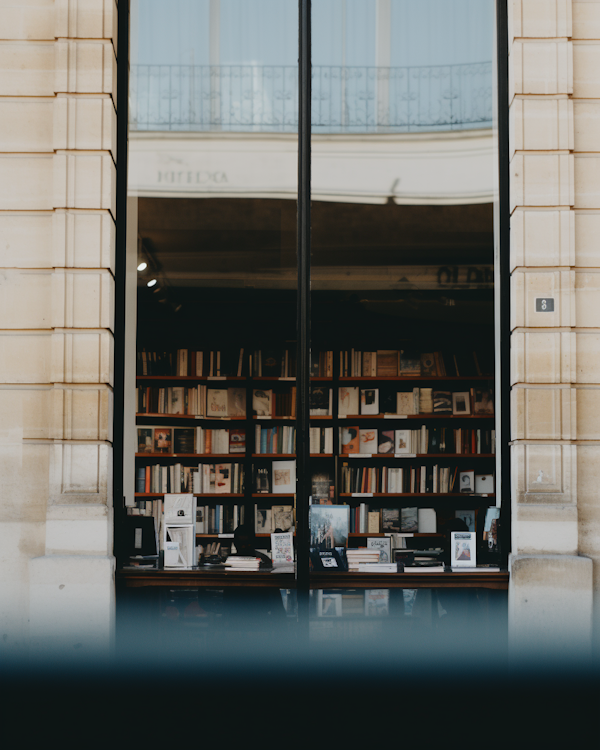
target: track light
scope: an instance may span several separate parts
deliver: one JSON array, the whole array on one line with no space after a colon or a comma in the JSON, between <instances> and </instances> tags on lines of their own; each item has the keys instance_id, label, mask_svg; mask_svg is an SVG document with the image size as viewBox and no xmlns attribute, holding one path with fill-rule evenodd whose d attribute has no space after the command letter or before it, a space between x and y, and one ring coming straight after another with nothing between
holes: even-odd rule
<instances>
[{"instance_id":1,"label":"track light","mask_svg":"<svg viewBox=\"0 0 600 750\"><path fill-rule=\"evenodd\" d=\"M147 269L148 265L145 261L142 261L137 267L138 272L141 272Z\"/></svg>"},{"instance_id":2,"label":"track light","mask_svg":"<svg viewBox=\"0 0 600 750\"><path fill-rule=\"evenodd\" d=\"M155 277L147 282L147 286L150 287L156 286L157 280Z\"/></svg>"}]
</instances>

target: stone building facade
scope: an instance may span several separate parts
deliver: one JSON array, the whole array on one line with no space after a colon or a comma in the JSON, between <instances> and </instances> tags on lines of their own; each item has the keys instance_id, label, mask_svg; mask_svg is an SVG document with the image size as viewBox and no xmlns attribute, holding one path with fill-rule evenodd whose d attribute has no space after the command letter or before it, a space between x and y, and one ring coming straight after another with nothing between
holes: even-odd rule
<instances>
[{"instance_id":1,"label":"stone building facade","mask_svg":"<svg viewBox=\"0 0 600 750\"><path fill-rule=\"evenodd\" d=\"M5 647L78 642L87 650L110 648L114 630L114 574L112 505L115 257L117 172L127 154L116 154L116 106L118 9L116 0L0 0L0 503L0 627ZM508 0L510 149L511 274L512 546L509 615L512 641L588 646L600 613L593 605L600 600L600 500L597 495L600 449L600 250L596 233L600 228L600 3L596 0ZM535 300L554 299L553 312L537 308Z\"/></svg>"}]
</instances>

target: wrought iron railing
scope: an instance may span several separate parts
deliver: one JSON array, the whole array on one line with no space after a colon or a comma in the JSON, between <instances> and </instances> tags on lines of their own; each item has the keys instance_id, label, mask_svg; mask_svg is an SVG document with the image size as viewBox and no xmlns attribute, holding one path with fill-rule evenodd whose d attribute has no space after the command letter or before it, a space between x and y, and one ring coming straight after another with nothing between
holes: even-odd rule
<instances>
[{"instance_id":1,"label":"wrought iron railing","mask_svg":"<svg viewBox=\"0 0 600 750\"><path fill-rule=\"evenodd\" d=\"M485 62L457 65L410 67L364 67L312 66L312 121L314 133L352 133L411 132L492 127L492 63ZM132 65L130 89L131 102L130 113L131 129L141 131L163 131L296 132L298 123L298 74L296 66L260 66Z\"/></svg>"}]
</instances>

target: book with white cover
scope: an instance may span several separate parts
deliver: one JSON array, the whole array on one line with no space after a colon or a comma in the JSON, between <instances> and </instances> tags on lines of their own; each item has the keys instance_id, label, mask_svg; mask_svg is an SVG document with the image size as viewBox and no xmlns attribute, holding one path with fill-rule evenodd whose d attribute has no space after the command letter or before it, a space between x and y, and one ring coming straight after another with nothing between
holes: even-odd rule
<instances>
[{"instance_id":1,"label":"book with white cover","mask_svg":"<svg viewBox=\"0 0 600 750\"><path fill-rule=\"evenodd\" d=\"M227 388L228 415L231 418L246 418L246 391L242 388Z\"/></svg>"},{"instance_id":2,"label":"book with white cover","mask_svg":"<svg viewBox=\"0 0 600 750\"><path fill-rule=\"evenodd\" d=\"M194 494L164 494L164 524L192 524L194 521Z\"/></svg>"},{"instance_id":3,"label":"book with white cover","mask_svg":"<svg viewBox=\"0 0 600 750\"><path fill-rule=\"evenodd\" d=\"M431 508L418 508L418 533L437 533L437 522L435 509Z\"/></svg>"},{"instance_id":4,"label":"book with white cover","mask_svg":"<svg viewBox=\"0 0 600 750\"><path fill-rule=\"evenodd\" d=\"M397 564L393 563L373 563L359 562L358 567L359 572L387 573L395 573L398 571Z\"/></svg>"},{"instance_id":5,"label":"book with white cover","mask_svg":"<svg viewBox=\"0 0 600 750\"><path fill-rule=\"evenodd\" d=\"M484 475L475 475L475 492L478 494L494 494L494 478L493 474L486 474Z\"/></svg>"},{"instance_id":6,"label":"book with white cover","mask_svg":"<svg viewBox=\"0 0 600 750\"><path fill-rule=\"evenodd\" d=\"M372 388L368 389L360 389L360 415L375 415L379 414L379 389Z\"/></svg>"},{"instance_id":7,"label":"book with white cover","mask_svg":"<svg viewBox=\"0 0 600 750\"><path fill-rule=\"evenodd\" d=\"M471 568L476 566L476 533L460 531L458 532L451 532L451 550L450 563L452 568Z\"/></svg>"},{"instance_id":8,"label":"book with white cover","mask_svg":"<svg viewBox=\"0 0 600 750\"><path fill-rule=\"evenodd\" d=\"M407 454L411 453L411 430L395 430L395 439L394 452L400 454Z\"/></svg>"},{"instance_id":9,"label":"book with white cover","mask_svg":"<svg viewBox=\"0 0 600 750\"><path fill-rule=\"evenodd\" d=\"M291 531L283 533L271 533L271 539L272 561L274 567L278 567L284 565L293 567L294 556L293 547L293 534Z\"/></svg>"},{"instance_id":10,"label":"book with white cover","mask_svg":"<svg viewBox=\"0 0 600 750\"><path fill-rule=\"evenodd\" d=\"M367 539L367 549L375 549L379 550L379 563L391 563L391 541L390 537L376 537Z\"/></svg>"},{"instance_id":11,"label":"book with white cover","mask_svg":"<svg viewBox=\"0 0 600 750\"><path fill-rule=\"evenodd\" d=\"M296 460L289 461L272 461L272 493L276 493L295 494L296 490Z\"/></svg>"},{"instance_id":12,"label":"book with white cover","mask_svg":"<svg viewBox=\"0 0 600 750\"><path fill-rule=\"evenodd\" d=\"M377 429L368 428L359 430L359 453L372 454L377 454L378 444L377 440L378 434Z\"/></svg>"},{"instance_id":13,"label":"book with white cover","mask_svg":"<svg viewBox=\"0 0 600 750\"><path fill-rule=\"evenodd\" d=\"M359 415L359 387L353 387L339 386L339 398L338 411L340 415Z\"/></svg>"},{"instance_id":14,"label":"book with white cover","mask_svg":"<svg viewBox=\"0 0 600 750\"><path fill-rule=\"evenodd\" d=\"M411 390L410 392L397 392L397 400L396 413L400 415L410 415L415 414L415 410L414 406L415 402L414 394Z\"/></svg>"}]
</instances>

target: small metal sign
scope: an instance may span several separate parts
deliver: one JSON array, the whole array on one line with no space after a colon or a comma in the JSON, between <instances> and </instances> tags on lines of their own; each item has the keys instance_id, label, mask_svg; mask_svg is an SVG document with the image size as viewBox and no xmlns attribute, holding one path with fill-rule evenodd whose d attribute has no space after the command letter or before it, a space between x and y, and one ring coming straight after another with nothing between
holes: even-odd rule
<instances>
[{"instance_id":1,"label":"small metal sign","mask_svg":"<svg viewBox=\"0 0 600 750\"><path fill-rule=\"evenodd\" d=\"M554 312L554 298L550 297L551 298L536 298L535 303L535 312Z\"/></svg>"}]
</instances>

